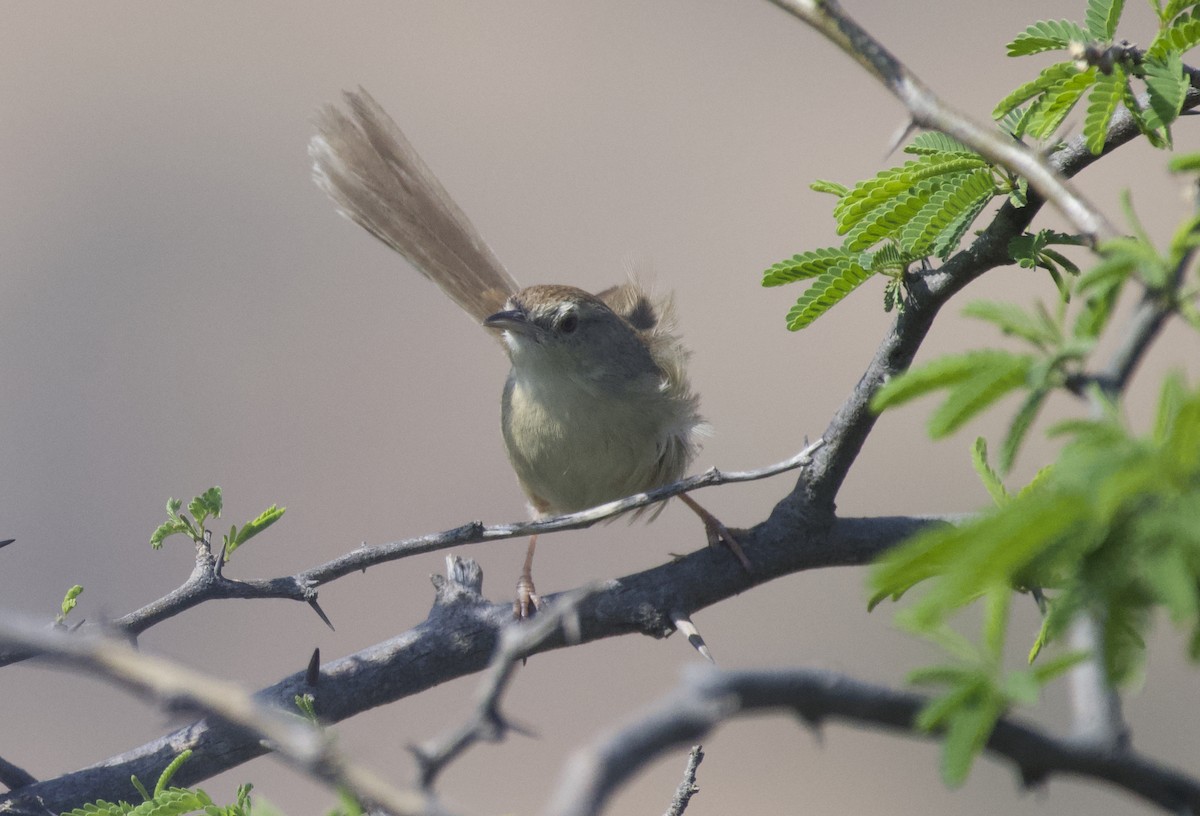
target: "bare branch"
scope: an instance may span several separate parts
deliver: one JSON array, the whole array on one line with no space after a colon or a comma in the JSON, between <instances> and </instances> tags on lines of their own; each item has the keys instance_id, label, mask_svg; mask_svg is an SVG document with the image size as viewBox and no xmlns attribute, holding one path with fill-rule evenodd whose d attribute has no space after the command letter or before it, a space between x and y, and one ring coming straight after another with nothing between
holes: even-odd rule
<instances>
[{"instance_id":1,"label":"bare branch","mask_svg":"<svg viewBox=\"0 0 1200 816\"><path fill-rule=\"evenodd\" d=\"M670 806L663 816L683 816L692 796L699 792L699 788L696 782L696 775L699 764L703 761L704 755L701 745L697 744L690 750L684 776L677 789Z\"/></svg>"},{"instance_id":2,"label":"bare branch","mask_svg":"<svg viewBox=\"0 0 1200 816\"><path fill-rule=\"evenodd\" d=\"M596 592L597 587L585 587L559 596L553 605L545 608L531 621L519 626L508 626L501 631L500 644L476 695L476 707L468 721L457 728L424 745L410 747L419 765L419 779L422 790L431 791L437 776L452 762L470 747L481 741L497 742L509 731L518 729L500 712L500 701L509 684L518 662L522 662L536 649L557 633L565 634L567 642L577 642L579 625L577 614L579 604ZM456 568L457 557L448 556L448 571L453 572Z\"/></svg>"},{"instance_id":3,"label":"bare branch","mask_svg":"<svg viewBox=\"0 0 1200 816\"><path fill-rule=\"evenodd\" d=\"M336 790L346 790L359 801L397 816L439 812L425 796L393 788L369 772L348 762L335 748L333 740L303 718L269 706L232 683L207 676L169 660L138 652L125 643L111 639L69 636L57 631L0 619L0 643L23 648L56 664L85 670L137 696L148 697L169 712L201 712L241 731L247 739L263 741L290 765Z\"/></svg>"},{"instance_id":4,"label":"bare branch","mask_svg":"<svg viewBox=\"0 0 1200 816\"><path fill-rule=\"evenodd\" d=\"M547 812L556 816L595 816L619 786L657 757L674 748L694 743L731 718L767 711L796 715L814 727L832 719L924 738L928 736L916 728L913 721L929 698L858 681L836 673L813 670L747 671L728 672L705 666L688 669L680 686L638 718L597 741L570 760ZM1025 786L1043 783L1053 775L1082 777L1107 782L1171 812L1200 811L1200 780L1168 768L1131 751L1108 751L1051 736L1029 725L1008 717L1000 719L985 749L1014 763Z\"/></svg>"}]
</instances>

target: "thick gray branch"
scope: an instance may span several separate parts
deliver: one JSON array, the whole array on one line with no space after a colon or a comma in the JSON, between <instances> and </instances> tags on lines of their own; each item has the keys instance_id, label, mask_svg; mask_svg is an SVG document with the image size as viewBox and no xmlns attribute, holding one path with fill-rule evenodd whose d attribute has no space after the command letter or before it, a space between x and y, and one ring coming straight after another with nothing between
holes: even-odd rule
<instances>
[{"instance_id":1,"label":"thick gray branch","mask_svg":"<svg viewBox=\"0 0 1200 816\"><path fill-rule=\"evenodd\" d=\"M809 538L788 532L788 528L766 524L749 533L744 543L754 548L755 573L747 576L727 553L705 549L647 571L608 581L578 605L578 643L631 633L667 636L672 630L671 613L676 610L690 614L778 576L807 569L861 565L936 520L898 517L839 520L826 534ZM255 693L259 703L291 709L296 694L312 693L322 722L334 723L487 667L504 628L512 624L511 602L491 603L480 594L482 578L477 569L463 567L436 581L436 600L426 620L400 635L322 666L315 687L306 682L303 670ZM191 785L267 752L256 736L222 722L205 719L91 767L22 787L0 798L0 813L6 806L27 805L40 799L55 813L101 797L111 800L132 796L129 777L154 778L184 748L196 753L176 776L177 784ZM541 651L568 645L560 632L536 648Z\"/></svg>"}]
</instances>

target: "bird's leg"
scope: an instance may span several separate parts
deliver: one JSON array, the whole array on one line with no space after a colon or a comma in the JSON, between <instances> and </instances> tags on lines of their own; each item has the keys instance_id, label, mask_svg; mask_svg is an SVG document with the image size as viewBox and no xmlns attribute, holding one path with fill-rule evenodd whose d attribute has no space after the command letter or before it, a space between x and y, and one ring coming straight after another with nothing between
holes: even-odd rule
<instances>
[{"instance_id":1,"label":"bird's leg","mask_svg":"<svg viewBox=\"0 0 1200 816\"><path fill-rule=\"evenodd\" d=\"M537 595L532 576L532 564L536 546L537 536L533 535L530 539L522 571L516 585L516 598L514 602L514 617L520 620L528 619L541 608L541 598Z\"/></svg>"},{"instance_id":2,"label":"bird's leg","mask_svg":"<svg viewBox=\"0 0 1200 816\"><path fill-rule=\"evenodd\" d=\"M704 524L709 546L714 547L723 545L731 551L746 572L751 572L751 564L734 534L718 519L710 513L686 493L682 493L677 497L682 501L700 517Z\"/></svg>"}]
</instances>

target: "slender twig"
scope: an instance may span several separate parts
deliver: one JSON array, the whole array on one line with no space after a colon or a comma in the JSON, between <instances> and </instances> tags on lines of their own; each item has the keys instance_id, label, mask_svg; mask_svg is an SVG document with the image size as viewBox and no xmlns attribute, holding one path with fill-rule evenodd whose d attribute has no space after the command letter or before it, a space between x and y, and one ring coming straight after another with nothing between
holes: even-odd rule
<instances>
[{"instance_id":1,"label":"slender twig","mask_svg":"<svg viewBox=\"0 0 1200 816\"><path fill-rule=\"evenodd\" d=\"M697 770L704 757L704 753L701 745L697 744L692 747L689 753L684 775L678 787L670 805L664 816L683 816L691 799L699 790L696 780Z\"/></svg>"},{"instance_id":2,"label":"slender twig","mask_svg":"<svg viewBox=\"0 0 1200 816\"><path fill-rule=\"evenodd\" d=\"M925 697L859 681L836 673L806 669L726 672L705 666L688 669L680 686L630 723L607 734L574 756L565 769L547 812L555 816L595 816L615 790L634 773L668 750L697 742L727 720L763 712L791 713L815 728L832 719L862 726L881 728L915 737L929 737L915 726L916 714L930 701ZM1072 776L1106 782L1171 812L1200 812L1200 780L1166 767L1132 751L1112 752L1054 737L1029 724L1007 717L1000 719L986 745L986 751L1013 762L1026 786L1044 783L1053 775Z\"/></svg>"},{"instance_id":3,"label":"slender twig","mask_svg":"<svg viewBox=\"0 0 1200 816\"><path fill-rule=\"evenodd\" d=\"M219 574L215 568L215 560L204 544L198 542L196 567L186 582L160 599L105 624L108 630L135 637L153 626L205 602L224 599L287 599L305 602L332 628L332 623L316 603L318 586L387 562L459 546L585 528L622 514L701 488L760 480L806 466L812 455L823 443L819 439L789 458L769 466L747 471L722 471L715 468L662 487L582 511L538 520L491 525L474 522L440 532L372 547L360 547L328 562L293 575L269 579L234 580ZM24 659L29 655L19 651L0 652L0 667Z\"/></svg>"},{"instance_id":4,"label":"slender twig","mask_svg":"<svg viewBox=\"0 0 1200 816\"><path fill-rule=\"evenodd\" d=\"M804 21L854 59L903 103L916 126L940 131L966 144L989 160L1027 179L1031 187L1056 206L1079 233L1088 237L1092 244L1116 234L1103 214L1069 183L1037 152L1005 135L993 126L981 126L945 103L909 69L843 11L836 0L771 0L774 4Z\"/></svg>"},{"instance_id":5,"label":"slender twig","mask_svg":"<svg viewBox=\"0 0 1200 816\"><path fill-rule=\"evenodd\" d=\"M395 789L369 772L348 762L335 748L333 740L304 719L267 706L233 683L208 676L164 658L145 654L120 641L105 638L68 636L55 630L0 619L0 643L26 649L56 665L79 669L138 696L149 697L169 712L196 712L220 719L265 741L274 753L310 777L323 782L332 789L347 791L357 800L397 816L441 812L422 794Z\"/></svg>"}]
</instances>

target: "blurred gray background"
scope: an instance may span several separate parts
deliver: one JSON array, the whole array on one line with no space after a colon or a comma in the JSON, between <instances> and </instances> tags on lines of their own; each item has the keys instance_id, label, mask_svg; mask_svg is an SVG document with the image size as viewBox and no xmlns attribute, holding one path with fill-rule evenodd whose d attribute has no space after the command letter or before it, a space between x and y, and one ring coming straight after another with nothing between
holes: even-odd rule
<instances>
[{"instance_id":1,"label":"blurred gray background","mask_svg":"<svg viewBox=\"0 0 1200 816\"><path fill-rule=\"evenodd\" d=\"M507 366L495 344L398 258L336 213L310 180L306 145L315 108L361 83L390 111L521 283L566 282L597 290L622 278L630 264L675 293L705 413L716 429L696 467L753 468L785 458L823 430L888 325L877 280L803 334L787 333L782 319L801 289L760 289L761 269L800 250L835 244L830 198L807 189L816 177L851 183L898 159L884 152L904 117L900 106L833 47L766 2L660 2L8 4L0 40L0 537L18 541L0 553L0 607L51 618L70 584L86 586L77 616L98 620L137 608L180 584L192 568L192 547L178 538L156 553L147 544L168 496L188 498L215 483L226 491L226 524L243 522L273 502L288 506L286 518L234 559L234 576L271 577L309 567L354 548L443 529L469 520L510 521L526 512L498 434L498 397ZM983 760L962 791L947 792L938 780L936 746L831 726L821 742L789 719L730 724L710 740L690 813L1128 813L1145 807L1122 794L1055 778L1045 794L1021 796L1009 767ZM538 657L520 672L505 707L539 735L472 750L441 782L448 804L471 813L531 813L545 801L569 751L668 691L697 655L682 640L627 637ZM142 646L256 688L301 668L316 645L328 661L415 626L433 599L427 576L444 568L440 554L388 564L321 589L321 602L339 628L332 633L304 606L281 602L211 603L150 630ZM892 629L889 607L867 614L861 570L790 576L701 613L696 620L724 667L815 665L894 685L934 653ZM1004 43L1036 18L1082 18L1085 2L874 2L848 2L850 11L949 101L978 118L1049 60L1004 58ZM157 712L94 681L25 664L0 671L0 754L44 779L134 747L174 725ZM945 442L929 443L922 428L932 401L883 418L839 499L845 515L969 511L988 503L967 461L975 434L999 434L1005 410ZM617 524L542 540L538 587L551 592L645 568L704 545L700 525L674 505L653 526ZM401 784L413 775L406 747L461 721L478 680L466 678L335 727L350 755ZM1155 638L1145 685L1127 704L1137 746L1195 772L1197 681L1166 625ZM1081 178L1081 186L1115 220L1127 186L1153 235L1165 238L1186 208L1158 153L1136 144ZM990 327L958 318L962 303L979 296L1028 303L1053 291L1042 273L1001 268L946 311L922 356L995 341ZM334 797L265 757L203 785L221 801L243 780L291 814L323 813ZM758 522L791 485L787 478L703 492L702 501L731 526ZM619 795L610 813L662 813L684 768L683 754L659 762ZM459 550L482 563L489 597L509 598L525 544L517 540ZM1198 367L1194 336L1173 328L1137 382L1152 388L1164 366ZM1131 3L1123 35L1146 44L1153 31L1146 4ZM1063 728L1057 690L1033 716ZM1032 448L1014 478L1027 479L1047 454ZM1034 611L1022 603L1016 639L1036 631ZM1134 397L1129 415L1141 423L1155 395ZM1180 147L1198 147L1195 124L1177 127Z\"/></svg>"}]
</instances>

